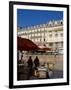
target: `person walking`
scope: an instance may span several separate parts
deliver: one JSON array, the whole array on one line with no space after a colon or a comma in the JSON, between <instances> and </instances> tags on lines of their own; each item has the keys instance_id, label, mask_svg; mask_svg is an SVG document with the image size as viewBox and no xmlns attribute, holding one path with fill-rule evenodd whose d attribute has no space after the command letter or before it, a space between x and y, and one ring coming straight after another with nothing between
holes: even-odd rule
<instances>
[{"instance_id":1,"label":"person walking","mask_svg":"<svg viewBox=\"0 0 71 90\"><path fill-rule=\"evenodd\" d=\"M31 56L30 56L27 62L28 66L28 78L26 79L30 79L31 75L32 77L32 73L33 67L32 69L33 65L33 62Z\"/></svg>"},{"instance_id":2,"label":"person walking","mask_svg":"<svg viewBox=\"0 0 71 90\"><path fill-rule=\"evenodd\" d=\"M36 57L34 61L35 68L36 70L39 65L39 60L37 56Z\"/></svg>"}]
</instances>

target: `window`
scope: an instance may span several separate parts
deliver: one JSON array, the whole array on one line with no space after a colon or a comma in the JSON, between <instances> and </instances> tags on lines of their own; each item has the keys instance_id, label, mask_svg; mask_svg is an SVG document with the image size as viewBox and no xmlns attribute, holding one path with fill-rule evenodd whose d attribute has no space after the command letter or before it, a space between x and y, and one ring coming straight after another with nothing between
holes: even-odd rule
<instances>
[{"instance_id":1,"label":"window","mask_svg":"<svg viewBox=\"0 0 71 90\"><path fill-rule=\"evenodd\" d=\"M53 43L49 43L49 46L53 46Z\"/></svg>"},{"instance_id":2,"label":"window","mask_svg":"<svg viewBox=\"0 0 71 90\"><path fill-rule=\"evenodd\" d=\"M56 37L59 35L56 33L55 36Z\"/></svg>"},{"instance_id":3,"label":"window","mask_svg":"<svg viewBox=\"0 0 71 90\"><path fill-rule=\"evenodd\" d=\"M52 37L52 34L50 34L49 37Z\"/></svg>"},{"instance_id":4,"label":"window","mask_svg":"<svg viewBox=\"0 0 71 90\"><path fill-rule=\"evenodd\" d=\"M59 34L62 36L60 37L63 37L63 33Z\"/></svg>"},{"instance_id":5,"label":"window","mask_svg":"<svg viewBox=\"0 0 71 90\"><path fill-rule=\"evenodd\" d=\"M58 42L54 43L56 44L56 47L58 47Z\"/></svg>"},{"instance_id":6,"label":"window","mask_svg":"<svg viewBox=\"0 0 71 90\"><path fill-rule=\"evenodd\" d=\"M61 47L63 47L63 42L61 42Z\"/></svg>"},{"instance_id":7,"label":"window","mask_svg":"<svg viewBox=\"0 0 71 90\"><path fill-rule=\"evenodd\" d=\"M52 30L51 30L47 32L52 32Z\"/></svg>"},{"instance_id":8,"label":"window","mask_svg":"<svg viewBox=\"0 0 71 90\"><path fill-rule=\"evenodd\" d=\"M45 37L44 40L45 42Z\"/></svg>"},{"instance_id":9,"label":"window","mask_svg":"<svg viewBox=\"0 0 71 90\"><path fill-rule=\"evenodd\" d=\"M63 24L62 20L61 23L62 24Z\"/></svg>"}]
</instances>

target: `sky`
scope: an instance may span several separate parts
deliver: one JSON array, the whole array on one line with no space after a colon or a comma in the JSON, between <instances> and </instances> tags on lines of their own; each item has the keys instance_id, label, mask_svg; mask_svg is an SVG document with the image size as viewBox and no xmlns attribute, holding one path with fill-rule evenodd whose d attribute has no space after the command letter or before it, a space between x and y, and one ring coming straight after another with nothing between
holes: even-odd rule
<instances>
[{"instance_id":1,"label":"sky","mask_svg":"<svg viewBox=\"0 0 71 90\"><path fill-rule=\"evenodd\" d=\"M40 24L47 23L51 20L58 20L63 19L63 11L55 11L41 10L35 10L21 9L17 9L17 27L21 27L25 28L26 27Z\"/></svg>"}]
</instances>

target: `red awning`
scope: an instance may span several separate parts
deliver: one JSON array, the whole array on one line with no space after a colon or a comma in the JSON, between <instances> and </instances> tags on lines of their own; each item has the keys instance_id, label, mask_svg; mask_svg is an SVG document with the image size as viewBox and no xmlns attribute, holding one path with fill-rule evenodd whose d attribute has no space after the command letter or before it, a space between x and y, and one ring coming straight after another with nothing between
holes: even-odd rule
<instances>
[{"instance_id":1,"label":"red awning","mask_svg":"<svg viewBox=\"0 0 71 90\"><path fill-rule=\"evenodd\" d=\"M25 38L17 37L17 49L23 51L21 50L27 51L37 50L36 51L39 49L37 45L35 44L30 40Z\"/></svg>"},{"instance_id":2,"label":"red awning","mask_svg":"<svg viewBox=\"0 0 71 90\"><path fill-rule=\"evenodd\" d=\"M41 48L39 47L30 40L25 38L17 37L17 49L23 51L23 50L26 51L34 51L32 50L39 51L50 51L51 49L52 48L45 47Z\"/></svg>"}]
</instances>

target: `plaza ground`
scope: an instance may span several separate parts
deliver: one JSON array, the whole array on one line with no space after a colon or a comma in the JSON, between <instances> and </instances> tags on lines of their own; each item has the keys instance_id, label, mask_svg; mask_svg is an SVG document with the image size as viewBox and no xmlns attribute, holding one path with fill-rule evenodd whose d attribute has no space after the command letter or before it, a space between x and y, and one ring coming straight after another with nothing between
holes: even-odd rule
<instances>
[{"instance_id":1,"label":"plaza ground","mask_svg":"<svg viewBox=\"0 0 71 90\"><path fill-rule=\"evenodd\" d=\"M49 65L48 69L49 67L49 78L48 77L48 76L44 78L48 79L52 79L59 78L63 78L63 55L55 55L57 56L53 55L43 55L45 54L39 55L35 54L31 55L33 54L27 54L29 55L25 54L23 56L23 60L24 64L23 62L22 66L19 66L19 63L18 65L19 69L18 67L18 80L27 80L29 70L28 69L27 65L27 61L29 58L29 56L31 56L33 61L34 61L35 57L38 56L40 64L41 67L44 63L45 64L47 64L47 66ZM38 78L33 75L32 77L31 75L29 79L33 80L34 79L40 79ZM43 70L41 73L42 76L43 72ZM45 66L44 66L45 68L46 65Z\"/></svg>"}]
</instances>

